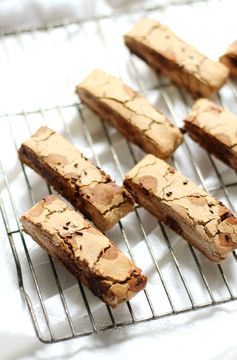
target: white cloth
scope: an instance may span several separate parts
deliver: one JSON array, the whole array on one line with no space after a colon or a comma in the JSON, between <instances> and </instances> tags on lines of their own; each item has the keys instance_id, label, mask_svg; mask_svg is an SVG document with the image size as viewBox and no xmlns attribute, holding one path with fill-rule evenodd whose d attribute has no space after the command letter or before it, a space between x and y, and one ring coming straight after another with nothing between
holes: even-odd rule
<instances>
[{"instance_id":1,"label":"white cloth","mask_svg":"<svg viewBox=\"0 0 237 360\"><path fill-rule=\"evenodd\" d=\"M19 292L14 262L2 220L0 218L0 237L1 241L0 262L1 293L0 302L0 359L102 359L111 357L115 359L127 358L142 359L146 358L175 359L235 360L237 356L236 344L237 302L132 326L52 345L45 345L37 340L26 305ZM58 104L69 105L77 100L73 92L75 86L93 67L100 67L111 73L120 75L125 82L140 90L139 85L151 102L159 106L181 124L186 112L178 92L168 87L166 91L172 102L174 113L170 114L166 104L155 88L157 79L153 72L141 61L133 57L137 74L131 66L128 53L122 42L122 35L143 13L136 12L131 16L127 15L100 22L100 30L93 22L68 26L68 34L61 30L37 34L38 45L27 34L1 41L0 67L1 71L0 93L1 97L0 114L37 110L40 106L45 109L54 107ZM210 9L203 1L192 7L188 5L171 6L164 11L154 11L150 14L166 23L181 35L210 56L215 59L234 38L235 1L209 1ZM54 1L8 1L0 1L0 23L3 28L7 26L37 25L49 20L70 17L90 17L94 15L111 14L118 10L155 6L156 1ZM18 146L30 134L23 116L0 119L0 156L6 170L18 213L23 212L31 206L31 201L10 134L9 122ZM142 234L138 227L135 215L131 214L122 221L131 241L132 250L137 263L148 276L148 290L156 311L161 314L169 310L169 305L153 265ZM141 209L140 214L173 300L177 308L188 306L189 302L176 271L156 220ZM26 238L33 264L43 291L44 300L52 323L57 324L56 335L65 335L65 327L60 319L62 310L46 253L27 237ZM82 133L83 129L75 109L68 107L61 114L55 110L45 111L45 120L49 126L68 136L67 128L71 134L71 139L90 159L93 155ZM186 243L169 231L171 242L195 301L200 304L209 300ZM95 151L105 170L121 183L122 179L115 165L100 123L90 111L84 108L83 112L95 145ZM86 313L78 294L74 278L61 266L56 265L73 318L78 326L87 322ZM33 302L38 318L42 321L36 296L19 234L13 235L21 262L24 282ZM204 151L192 143L192 152L205 178L205 186L209 188L218 186L218 181ZM210 264L200 254L199 258L205 269L205 273L217 299L228 296L216 266ZM126 172L133 165L124 139L113 130L108 129L122 164L122 171ZM175 153L176 164L187 176L200 183L183 147ZM27 169L36 202L48 193L45 184L33 171ZM89 300L96 318L100 323L106 320L105 306L88 292ZM148 309L143 292L132 300L135 315L148 316ZM8 196L1 176L0 189L12 230L17 229ZM232 257L223 264L233 291L237 292L235 262ZM236 102L230 87L221 89L221 100L234 112ZM216 162L225 182L234 182L237 175L223 164ZM33 114L28 116L29 128L33 132L43 123L42 116ZM108 235L126 252L118 225ZM119 317L130 318L125 304L114 313ZM230 187L232 204L236 204L236 195ZM137 148L133 147L138 160L143 154ZM216 195L226 202L222 193L217 191ZM66 128L61 118L65 120Z\"/></svg>"}]
</instances>

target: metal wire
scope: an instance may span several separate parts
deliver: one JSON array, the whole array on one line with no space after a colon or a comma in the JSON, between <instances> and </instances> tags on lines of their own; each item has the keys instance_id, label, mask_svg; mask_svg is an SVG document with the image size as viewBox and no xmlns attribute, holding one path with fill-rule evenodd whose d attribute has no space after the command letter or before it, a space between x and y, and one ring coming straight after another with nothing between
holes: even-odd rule
<instances>
[{"instance_id":1,"label":"metal wire","mask_svg":"<svg viewBox=\"0 0 237 360\"><path fill-rule=\"evenodd\" d=\"M78 305L83 306L86 314L81 318L88 318L88 327L82 320L82 325L77 327L65 292L57 266L53 259L49 257L50 268L62 307L64 322L62 333L58 336L55 330L59 324L50 318L48 305L45 300L44 290L40 284L39 278L25 235L22 231L18 219L19 215L15 200L15 195L12 191L9 176L2 163L0 163L0 178L9 200L7 202L0 192L0 210L7 237L15 260L19 287L28 308L37 337L45 343L57 342L100 332L113 328L137 324L149 321L229 302L237 299L236 290L230 282L223 265L213 266L212 271L222 279L222 294L217 296L218 292L208 278L207 265L190 245L185 244L189 258L192 263L195 274L200 277L200 281L207 294L206 300L201 303L195 295L184 266L180 262L175 243L171 241L169 229L162 224L158 223L159 239L162 243L170 259L170 265L180 287L180 297L185 296L187 300L181 307L174 295L175 284L171 286L162 263L163 259L158 256L150 235L147 231L141 213L141 208L137 206L134 213L134 223L136 223L136 230L144 240L147 256L149 256L151 273L155 273L160 283L160 289L163 293L167 303L166 311L156 304L159 293L155 296L149 284L143 292L143 306L146 310L146 314L140 313L137 305L133 305L133 300L123 307L126 318L121 319L116 312L106 305L101 305L100 312L109 320L101 325L97 319L97 314L92 305L82 284L78 282L77 292L79 290ZM115 28L117 19L126 14L118 13L113 16L109 15L91 19L74 19L59 21L35 29L25 29L21 31L11 30L2 31L0 39L7 59L9 70L13 60L5 42L6 36L12 36L16 39L21 50L24 54L25 50L20 34L25 33L31 36L35 46L39 52L37 36L42 30L56 51L58 46L53 37L54 29L62 29L69 40L70 36L68 28L71 24L77 24L83 33L88 36L84 25L91 20L96 24L98 32L105 48L120 77L122 77L116 56L110 47L102 28L103 21L110 20ZM16 153L18 146L11 123L12 117L19 117L31 134L31 128L29 120L30 115L40 115L42 124L47 125L47 113L53 110L57 112L62 121L64 131L69 140L73 142L73 135L69 127L64 114L64 110L76 109L78 116L78 121L89 149L96 164L101 166L101 160L95 149L95 142L88 126L88 117L79 101L63 105L55 94L56 106L50 107L43 107L39 99L37 109L29 110L24 108L19 112L6 111L4 114L0 114L0 122L4 119L9 122L9 128ZM193 157L189 140L185 137L183 147L191 161L193 170L204 189L210 192L221 190L229 207L234 210L233 202L228 189L237 189L237 181L226 184L219 171L214 158L209 155L210 162L220 185L213 188L207 188L202 171ZM102 132L118 176L122 179L124 175L122 164L108 126L100 121ZM131 235L123 219L118 226L120 237L129 255L136 260L132 243ZM29 271L31 275L33 288L29 290L25 284L25 279L22 270L22 255L15 243L15 235L20 237ZM175 123L177 117L167 88L174 85L159 83L157 89L162 97ZM35 195L31 184L31 180L24 165L20 167L32 206L35 202ZM146 95L146 91L139 80L139 74L133 56L129 54L129 67L136 76L141 91ZM136 152L131 144L126 141L127 150L134 164L138 161ZM177 89L188 113L189 108L185 93L181 90ZM16 226L12 227L8 214L8 207L10 207L14 217ZM230 82L229 86L237 99L237 90L234 83ZM162 6L144 9L145 14L158 9L162 10ZM141 13L141 9L133 9L125 16L132 16L138 12ZM69 77L65 76L65 86L72 88ZM42 314L41 318L36 310L36 299ZM194 1L182 1L178 3L193 5ZM237 255L233 253L233 261L237 265ZM177 168L178 164L174 156L173 162ZM47 187L50 194L52 189Z\"/></svg>"}]
</instances>

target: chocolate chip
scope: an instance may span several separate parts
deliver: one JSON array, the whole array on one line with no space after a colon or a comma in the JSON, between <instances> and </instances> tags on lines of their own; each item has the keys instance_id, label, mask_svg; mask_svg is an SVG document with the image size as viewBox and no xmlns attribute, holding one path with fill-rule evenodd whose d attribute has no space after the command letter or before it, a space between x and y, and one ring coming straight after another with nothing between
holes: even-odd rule
<instances>
[{"instance_id":1,"label":"chocolate chip","mask_svg":"<svg viewBox=\"0 0 237 360\"><path fill-rule=\"evenodd\" d=\"M231 217L233 217L233 215L228 209L225 213L221 214L220 218L221 220L222 221L223 221Z\"/></svg>"},{"instance_id":2,"label":"chocolate chip","mask_svg":"<svg viewBox=\"0 0 237 360\"><path fill-rule=\"evenodd\" d=\"M168 197L172 195L172 192L170 191L165 194L168 196Z\"/></svg>"},{"instance_id":3,"label":"chocolate chip","mask_svg":"<svg viewBox=\"0 0 237 360\"><path fill-rule=\"evenodd\" d=\"M139 178L139 182L142 186L143 187L143 191L146 190L149 192L147 193L154 192L155 192L157 188L157 182L158 182L156 177L149 175L144 175Z\"/></svg>"},{"instance_id":4,"label":"chocolate chip","mask_svg":"<svg viewBox=\"0 0 237 360\"><path fill-rule=\"evenodd\" d=\"M211 105L209 109L212 110L212 111L217 113L218 114L219 114L224 110L218 106L212 105L212 107Z\"/></svg>"},{"instance_id":5,"label":"chocolate chip","mask_svg":"<svg viewBox=\"0 0 237 360\"><path fill-rule=\"evenodd\" d=\"M78 168L78 164L77 163L73 165L75 166L73 167Z\"/></svg>"},{"instance_id":6,"label":"chocolate chip","mask_svg":"<svg viewBox=\"0 0 237 360\"><path fill-rule=\"evenodd\" d=\"M72 176L71 179L71 183L75 184L77 182L78 178Z\"/></svg>"},{"instance_id":7,"label":"chocolate chip","mask_svg":"<svg viewBox=\"0 0 237 360\"><path fill-rule=\"evenodd\" d=\"M66 224L67 227L71 222L69 220Z\"/></svg>"},{"instance_id":8,"label":"chocolate chip","mask_svg":"<svg viewBox=\"0 0 237 360\"><path fill-rule=\"evenodd\" d=\"M80 245L79 248L82 252L82 245Z\"/></svg>"},{"instance_id":9,"label":"chocolate chip","mask_svg":"<svg viewBox=\"0 0 237 360\"><path fill-rule=\"evenodd\" d=\"M148 189L144 188L141 189L145 196L146 195L150 195L150 191Z\"/></svg>"},{"instance_id":10,"label":"chocolate chip","mask_svg":"<svg viewBox=\"0 0 237 360\"><path fill-rule=\"evenodd\" d=\"M65 230L68 230L68 227L67 226L63 226L64 231Z\"/></svg>"},{"instance_id":11,"label":"chocolate chip","mask_svg":"<svg viewBox=\"0 0 237 360\"><path fill-rule=\"evenodd\" d=\"M228 243L230 241L230 237L227 235L225 235L225 238Z\"/></svg>"},{"instance_id":12,"label":"chocolate chip","mask_svg":"<svg viewBox=\"0 0 237 360\"><path fill-rule=\"evenodd\" d=\"M188 181L186 179L184 182L183 180L183 185L187 185L188 183Z\"/></svg>"},{"instance_id":13,"label":"chocolate chip","mask_svg":"<svg viewBox=\"0 0 237 360\"><path fill-rule=\"evenodd\" d=\"M175 173L175 169L173 167L169 167L168 170L171 174L174 174Z\"/></svg>"},{"instance_id":14,"label":"chocolate chip","mask_svg":"<svg viewBox=\"0 0 237 360\"><path fill-rule=\"evenodd\" d=\"M83 233L77 230L76 229L75 233L80 236L83 236Z\"/></svg>"},{"instance_id":15,"label":"chocolate chip","mask_svg":"<svg viewBox=\"0 0 237 360\"><path fill-rule=\"evenodd\" d=\"M87 177L87 173L84 169L84 173Z\"/></svg>"},{"instance_id":16,"label":"chocolate chip","mask_svg":"<svg viewBox=\"0 0 237 360\"><path fill-rule=\"evenodd\" d=\"M230 55L229 59L234 66L237 66L237 57L231 56Z\"/></svg>"},{"instance_id":17,"label":"chocolate chip","mask_svg":"<svg viewBox=\"0 0 237 360\"><path fill-rule=\"evenodd\" d=\"M209 212L213 214L214 213L213 210L209 210L211 211Z\"/></svg>"},{"instance_id":18,"label":"chocolate chip","mask_svg":"<svg viewBox=\"0 0 237 360\"><path fill-rule=\"evenodd\" d=\"M168 215L165 219L165 223L168 225L175 231L179 234L182 234L183 231L179 223L175 219Z\"/></svg>"}]
</instances>

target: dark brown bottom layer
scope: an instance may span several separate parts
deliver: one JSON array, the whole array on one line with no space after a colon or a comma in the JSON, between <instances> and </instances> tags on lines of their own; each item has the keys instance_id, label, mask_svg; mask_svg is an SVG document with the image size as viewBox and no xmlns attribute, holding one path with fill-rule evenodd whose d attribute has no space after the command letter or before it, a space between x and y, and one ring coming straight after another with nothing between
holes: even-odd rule
<instances>
[{"instance_id":1,"label":"dark brown bottom layer","mask_svg":"<svg viewBox=\"0 0 237 360\"><path fill-rule=\"evenodd\" d=\"M152 195L143 192L141 187L127 178L124 182L124 185L134 198L137 203L138 203L146 209L152 214L171 228L206 256L210 261L217 263L221 262L224 258L219 254L218 255L217 249L212 248L212 244L206 241L201 239L198 234L195 233L195 225L192 229L189 224L186 224L184 220L178 214L171 211L167 205L163 204L157 200Z\"/></svg>"},{"instance_id":2,"label":"dark brown bottom layer","mask_svg":"<svg viewBox=\"0 0 237 360\"><path fill-rule=\"evenodd\" d=\"M219 159L230 166L234 169L237 170L237 157L232 153L231 149L226 146L221 142L214 137L200 129L200 128L189 121L185 121L185 128L192 139L199 144L210 153L214 155Z\"/></svg>"},{"instance_id":3,"label":"dark brown bottom layer","mask_svg":"<svg viewBox=\"0 0 237 360\"><path fill-rule=\"evenodd\" d=\"M145 61L155 70L162 73L170 78L174 83L183 87L187 89L192 94L194 98L198 98L203 96L208 97L219 89L210 86L200 81L198 77L195 76L195 74L186 73L179 65L170 61L150 48L131 38L125 36L125 43L130 50L138 56Z\"/></svg>"},{"instance_id":4,"label":"dark brown bottom layer","mask_svg":"<svg viewBox=\"0 0 237 360\"><path fill-rule=\"evenodd\" d=\"M227 66L230 71L231 75L235 76L236 78L237 76L237 54L235 57L226 55L225 55L221 57L220 60L223 64Z\"/></svg>"}]
</instances>

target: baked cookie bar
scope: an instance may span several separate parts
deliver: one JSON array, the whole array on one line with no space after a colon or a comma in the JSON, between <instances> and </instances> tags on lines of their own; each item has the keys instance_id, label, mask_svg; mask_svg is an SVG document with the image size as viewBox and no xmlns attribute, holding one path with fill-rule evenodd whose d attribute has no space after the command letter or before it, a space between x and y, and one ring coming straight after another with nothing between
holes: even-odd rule
<instances>
[{"instance_id":1,"label":"baked cookie bar","mask_svg":"<svg viewBox=\"0 0 237 360\"><path fill-rule=\"evenodd\" d=\"M43 199L27 212L21 216L21 221L24 231L30 235L35 241L51 255L56 258L64 264L70 272L74 275L97 296L108 305L115 307L119 304L132 298L138 292L144 288L146 284L146 278L132 260L128 258L104 235L98 230L92 226L77 212L70 208L62 201L55 196L51 195Z\"/></svg>"},{"instance_id":2,"label":"baked cookie bar","mask_svg":"<svg viewBox=\"0 0 237 360\"><path fill-rule=\"evenodd\" d=\"M120 79L110 75L100 70L95 70L88 75L82 83L77 86L76 90L82 101L88 106L110 125L114 126L116 129L130 141L138 145L146 152L154 154L161 158L166 158L172 155L172 154L182 141L182 136L180 131L168 120L164 114L154 107L141 95L122 83Z\"/></svg>"},{"instance_id":3,"label":"baked cookie bar","mask_svg":"<svg viewBox=\"0 0 237 360\"><path fill-rule=\"evenodd\" d=\"M100 230L105 231L109 229L129 212L133 210L133 201L130 195L124 188L117 185L112 181L110 177L84 157L83 154L59 134L46 127L42 127L23 144L19 150L19 156L21 161L29 166L45 178L47 182L51 185L78 209L85 215L94 222L94 223Z\"/></svg>"},{"instance_id":4,"label":"baked cookie bar","mask_svg":"<svg viewBox=\"0 0 237 360\"><path fill-rule=\"evenodd\" d=\"M237 218L219 201L208 194L165 162L152 155L147 155L144 159L137 164L126 176L124 184L133 196L135 200L159 219L169 226L212 261L218 263L224 259L232 251L237 248Z\"/></svg>"},{"instance_id":5,"label":"baked cookie bar","mask_svg":"<svg viewBox=\"0 0 237 360\"><path fill-rule=\"evenodd\" d=\"M219 105L212 102L212 101L205 99L199 99L194 105L190 114L185 120L185 128L191 137L209 152L214 155L237 171L237 116L233 114Z\"/></svg>"},{"instance_id":6,"label":"baked cookie bar","mask_svg":"<svg viewBox=\"0 0 237 360\"><path fill-rule=\"evenodd\" d=\"M220 57L220 61L228 67L232 76L237 76L237 41L236 41L230 45L225 53Z\"/></svg>"},{"instance_id":7,"label":"baked cookie bar","mask_svg":"<svg viewBox=\"0 0 237 360\"><path fill-rule=\"evenodd\" d=\"M205 96L207 97L219 90L225 82L228 76L228 70L224 65L219 62L212 61L202 54L192 46L186 43L176 36L169 28L150 18L144 18L136 24L134 28L125 35L125 42L128 48L148 63L151 67L169 77L175 83L184 87L195 97Z\"/></svg>"}]
</instances>

